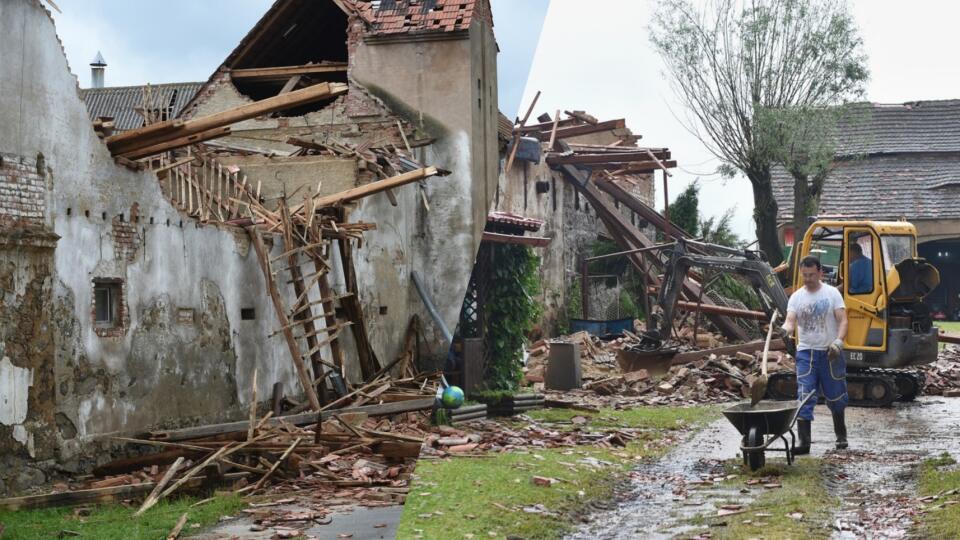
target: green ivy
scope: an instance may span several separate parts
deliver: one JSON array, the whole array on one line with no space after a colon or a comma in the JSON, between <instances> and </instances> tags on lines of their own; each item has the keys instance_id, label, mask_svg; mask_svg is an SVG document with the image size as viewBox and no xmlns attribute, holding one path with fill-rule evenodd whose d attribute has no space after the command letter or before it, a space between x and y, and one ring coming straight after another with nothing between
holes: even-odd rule
<instances>
[{"instance_id":1,"label":"green ivy","mask_svg":"<svg viewBox=\"0 0 960 540\"><path fill-rule=\"evenodd\" d=\"M540 316L541 307L535 298L540 292L539 270L540 260L529 247L509 244L495 244L487 248L493 250L488 289L482 307L486 324L485 343L486 362L485 373L485 384L488 390L514 390L518 388L522 373L522 362L523 348L526 337Z\"/></svg>"}]
</instances>

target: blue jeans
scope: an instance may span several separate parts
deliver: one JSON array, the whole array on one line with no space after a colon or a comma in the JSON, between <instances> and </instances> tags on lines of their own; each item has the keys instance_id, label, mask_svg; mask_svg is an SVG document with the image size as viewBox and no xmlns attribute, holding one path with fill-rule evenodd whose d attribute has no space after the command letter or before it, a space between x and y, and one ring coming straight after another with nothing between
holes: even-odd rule
<instances>
[{"instance_id":1,"label":"blue jeans","mask_svg":"<svg viewBox=\"0 0 960 540\"><path fill-rule=\"evenodd\" d=\"M846 379L846 362L843 354L832 362L827 358L827 351L817 350L798 350L796 357L796 364L798 387L798 399L802 399L812 391L819 391L824 396L827 405L831 412L839 412L844 410L848 402ZM798 418L812 422L814 407L818 399L813 398L806 402L799 412Z\"/></svg>"}]
</instances>

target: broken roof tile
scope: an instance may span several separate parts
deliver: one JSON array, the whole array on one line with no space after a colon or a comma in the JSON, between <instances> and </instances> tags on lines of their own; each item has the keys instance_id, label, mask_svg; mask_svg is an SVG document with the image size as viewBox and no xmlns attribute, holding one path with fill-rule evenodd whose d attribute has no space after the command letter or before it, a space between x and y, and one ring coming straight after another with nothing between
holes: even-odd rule
<instances>
[{"instance_id":1,"label":"broken roof tile","mask_svg":"<svg viewBox=\"0 0 960 540\"><path fill-rule=\"evenodd\" d=\"M378 2L373 0L354 0L353 4L358 13L369 25L371 33L382 35L389 34L435 32L439 31L448 32L467 30L475 17L490 21L486 14L489 10L484 7L484 0L382 0Z\"/></svg>"}]
</instances>

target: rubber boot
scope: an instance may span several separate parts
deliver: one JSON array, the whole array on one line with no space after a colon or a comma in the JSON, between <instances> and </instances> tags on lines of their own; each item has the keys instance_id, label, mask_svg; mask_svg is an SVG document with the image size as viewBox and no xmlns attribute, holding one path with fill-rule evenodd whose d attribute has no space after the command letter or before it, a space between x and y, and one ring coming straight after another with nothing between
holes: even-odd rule
<instances>
[{"instance_id":1,"label":"rubber boot","mask_svg":"<svg viewBox=\"0 0 960 540\"><path fill-rule=\"evenodd\" d=\"M802 419L797 419L798 435L799 440L793 450L794 455L804 455L809 454L811 443L811 421Z\"/></svg>"},{"instance_id":2,"label":"rubber boot","mask_svg":"<svg viewBox=\"0 0 960 540\"><path fill-rule=\"evenodd\" d=\"M847 432L845 424L845 411L841 410L839 411L833 411L832 414L835 432L837 440L836 445L836 449L845 449L848 447L847 436Z\"/></svg>"}]
</instances>

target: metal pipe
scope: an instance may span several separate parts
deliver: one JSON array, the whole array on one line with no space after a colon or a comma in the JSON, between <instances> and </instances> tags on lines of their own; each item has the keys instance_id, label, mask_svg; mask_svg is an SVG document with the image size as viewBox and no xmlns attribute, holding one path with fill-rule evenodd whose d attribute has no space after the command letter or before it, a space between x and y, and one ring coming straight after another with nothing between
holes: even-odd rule
<instances>
[{"instance_id":1,"label":"metal pipe","mask_svg":"<svg viewBox=\"0 0 960 540\"><path fill-rule=\"evenodd\" d=\"M614 257L657 250L675 246L677 242L670 242L672 243L661 244L630 250L612 253L609 254L596 256L585 259L586 262L592 262L598 260Z\"/></svg>"},{"instance_id":2,"label":"metal pipe","mask_svg":"<svg viewBox=\"0 0 960 540\"><path fill-rule=\"evenodd\" d=\"M448 344L452 344L453 336L449 329L440 316L428 294L421 278L416 270L411 273L417 291L429 314L442 333Z\"/></svg>"}]
</instances>

